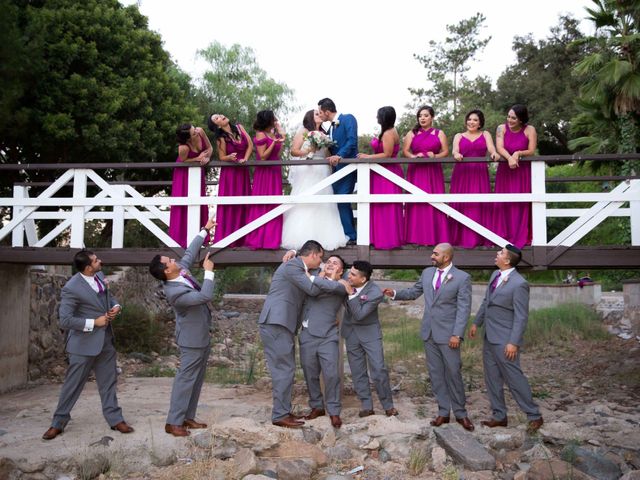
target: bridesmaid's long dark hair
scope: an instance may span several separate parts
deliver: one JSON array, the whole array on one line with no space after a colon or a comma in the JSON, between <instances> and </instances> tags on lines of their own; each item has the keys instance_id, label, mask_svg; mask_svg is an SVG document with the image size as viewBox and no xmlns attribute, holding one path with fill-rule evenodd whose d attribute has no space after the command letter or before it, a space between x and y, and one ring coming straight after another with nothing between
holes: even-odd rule
<instances>
[{"instance_id":1,"label":"bridesmaid's long dark hair","mask_svg":"<svg viewBox=\"0 0 640 480\"><path fill-rule=\"evenodd\" d=\"M378 137L378 141L382 141L382 137L386 130L394 128L396 118L396 114L395 109L391 106L385 106L378 109L377 114L377 120L381 127L381 131Z\"/></svg>"},{"instance_id":2,"label":"bridesmaid's long dark hair","mask_svg":"<svg viewBox=\"0 0 640 480\"><path fill-rule=\"evenodd\" d=\"M421 106L418 110L416 114L416 118L417 122L415 126L414 126L412 130L414 134L417 134L421 128L419 121L420 112L424 110L427 110L433 118L435 117L435 113L433 108L428 105L424 105L426 106Z\"/></svg>"},{"instance_id":3,"label":"bridesmaid's long dark hair","mask_svg":"<svg viewBox=\"0 0 640 480\"><path fill-rule=\"evenodd\" d=\"M253 129L257 131L261 131L263 132L275 125L276 118L274 112L271 110L264 110L258 112L255 120L253 124Z\"/></svg>"},{"instance_id":4,"label":"bridesmaid's long dark hair","mask_svg":"<svg viewBox=\"0 0 640 480\"><path fill-rule=\"evenodd\" d=\"M241 134L239 129L235 123L230 122L229 125L231 130L231 134L215 124L212 120L213 113L208 116L207 122L209 130L213 132L214 138L216 141L223 138L227 141L237 141L241 139Z\"/></svg>"}]
</instances>

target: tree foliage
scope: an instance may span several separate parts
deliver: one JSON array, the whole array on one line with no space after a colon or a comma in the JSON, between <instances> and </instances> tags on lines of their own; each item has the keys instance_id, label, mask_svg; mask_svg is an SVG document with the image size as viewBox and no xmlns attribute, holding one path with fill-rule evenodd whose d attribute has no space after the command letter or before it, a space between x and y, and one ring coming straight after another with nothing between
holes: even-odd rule
<instances>
[{"instance_id":1,"label":"tree foliage","mask_svg":"<svg viewBox=\"0 0 640 480\"><path fill-rule=\"evenodd\" d=\"M269 77L266 71L261 68L257 61L253 49L236 44L227 47L216 41L203 50L198 51L198 55L208 63L210 67L204 74L197 90L197 104L202 117L206 118L213 113L222 113L231 120L243 124L249 131L259 110L269 109L283 115L290 110L293 92L288 86Z\"/></svg>"},{"instance_id":2,"label":"tree foliage","mask_svg":"<svg viewBox=\"0 0 640 480\"><path fill-rule=\"evenodd\" d=\"M191 103L189 77L178 69L163 49L160 36L148 29L147 19L134 6L124 7L115 0L2 0L3 15L0 54L3 72L0 93L0 161L13 163L116 162L168 161L174 158L175 147L174 132L178 123L192 118L196 113ZM30 172L30 179L50 179L51 171Z\"/></svg>"},{"instance_id":3,"label":"tree foliage","mask_svg":"<svg viewBox=\"0 0 640 480\"><path fill-rule=\"evenodd\" d=\"M430 41L427 55L414 54L414 58L420 62L427 71L427 79L431 88L408 88L418 104L427 101L442 116L446 115L454 119L461 110L461 97L471 93L470 84L466 80L465 73L470 69L470 64L476 56L480 54L492 37L481 38L481 34L486 18L481 12L474 15L455 24L445 26L448 34L443 42Z\"/></svg>"},{"instance_id":4,"label":"tree foliage","mask_svg":"<svg viewBox=\"0 0 640 480\"><path fill-rule=\"evenodd\" d=\"M580 112L575 118L573 131L576 137L571 143L572 147L591 153L613 152L624 153L638 152L640 149L640 3L634 0L593 0L593 6L586 9L590 20L596 28L596 33L582 41L592 48L592 52L575 65L574 72L583 84L578 101ZM631 164L626 164L627 169L631 168Z\"/></svg>"}]
</instances>

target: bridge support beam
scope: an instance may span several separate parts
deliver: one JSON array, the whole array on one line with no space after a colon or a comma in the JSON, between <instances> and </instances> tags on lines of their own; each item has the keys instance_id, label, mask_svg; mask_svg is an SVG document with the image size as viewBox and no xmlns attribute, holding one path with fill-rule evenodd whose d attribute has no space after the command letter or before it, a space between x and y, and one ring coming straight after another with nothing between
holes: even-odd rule
<instances>
[{"instance_id":1,"label":"bridge support beam","mask_svg":"<svg viewBox=\"0 0 640 480\"><path fill-rule=\"evenodd\" d=\"M0 310L0 368L0 393L12 388L26 384L28 377L28 362L30 297L30 265L10 264L1 263L0 268L0 292L2 292L2 306Z\"/></svg>"}]
</instances>

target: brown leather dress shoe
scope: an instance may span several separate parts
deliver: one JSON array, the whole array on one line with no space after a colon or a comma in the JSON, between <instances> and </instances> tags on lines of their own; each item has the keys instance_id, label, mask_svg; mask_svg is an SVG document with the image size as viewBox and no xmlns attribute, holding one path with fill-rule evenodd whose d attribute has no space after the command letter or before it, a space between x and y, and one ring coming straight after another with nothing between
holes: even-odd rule
<instances>
[{"instance_id":1,"label":"brown leather dress shoe","mask_svg":"<svg viewBox=\"0 0 640 480\"><path fill-rule=\"evenodd\" d=\"M540 419L533 420L528 423L527 430L528 433L535 433L543 425L544 421L542 417L538 418Z\"/></svg>"},{"instance_id":2,"label":"brown leather dress shoe","mask_svg":"<svg viewBox=\"0 0 640 480\"><path fill-rule=\"evenodd\" d=\"M368 416L375 415L375 414L374 410L360 410L358 416L361 418L367 417Z\"/></svg>"},{"instance_id":3,"label":"brown leather dress shoe","mask_svg":"<svg viewBox=\"0 0 640 480\"><path fill-rule=\"evenodd\" d=\"M450 421L450 417L446 416L437 416L434 420L430 421L430 425L436 427L438 427L444 424L448 424Z\"/></svg>"},{"instance_id":4,"label":"brown leather dress shoe","mask_svg":"<svg viewBox=\"0 0 640 480\"><path fill-rule=\"evenodd\" d=\"M460 424L465 430L470 431L474 431L475 428L473 424L468 417L463 417L465 418L456 418L456 422Z\"/></svg>"},{"instance_id":5,"label":"brown leather dress shoe","mask_svg":"<svg viewBox=\"0 0 640 480\"><path fill-rule=\"evenodd\" d=\"M387 417L396 416L400 415L399 414L398 410L395 408L393 407L384 411Z\"/></svg>"},{"instance_id":6,"label":"brown leather dress shoe","mask_svg":"<svg viewBox=\"0 0 640 480\"><path fill-rule=\"evenodd\" d=\"M59 429L54 427L50 427L43 435L42 438L45 440L51 440L55 438L59 435L63 433L63 429Z\"/></svg>"},{"instance_id":7,"label":"brown leather dress shoe","mask_svg":"<svg viewBox=\"0 0 640 480\"><path fill-rule=\"evenodd\" d=\"M342 425L342 421L339 415L330 415L330 417L331 425L335 428L340 428Z\"/></svg>"},{"instance_id":8,"label":"brown leather dress shoe","mask_svg":"<svg viewBox=\"0 0 640 480\"><path fill-rule=\"evenodd\" d=\"M130 433L134 431L134 428L129 425L124 421L122 421L117 424L111 427L112 430L116 430L123 434L125 434Z\"/></svg>"},{"instance_id":9,"label":"brown leather dress shoe","mask_svg":"<svg viewBox=\"0 0 640 480\"><path fill-rule=\"evenodd\" d=\"M166 424L165 427L165 432L172 435L176 437L185 437L190 435L190 433L186 428L181 425L176 425Z\"/></svg>"},{"instance_id":10,"label":"brown leather dress shoe","mask_svg":"<svg viewBox=\"0 0 640 480\"><path fill-rule=\"evenodd\" d=\"M271 422L273 425L282 427L287 428L301 428L305 423L296 419L291 415L290 415L280 420Z\"/></svg>"},{"instance_id":11,"label":"brown leather dress shoe","mask_svg":"<svg viewBox=\"0 0 640 480\"><path fill-rule=\"evenodd\" d=\"M313 408L309 414L304 417L307 420L312 420L318 417L326 415L325 414L325 410L323 409Z\"/></svg>"},{"instance_id":12,"label":"brown leather dress shoe","mask_svg":"<svg viewBox=\"0 0 640 480\"><path fill-rule=\"evenodd\" d=\"M207 424L205 423L197 422L196 420L192 419L185 419L182 426L186 428L193 429L202 429L207 428Z\"/></svg>"},{"instance_id":13,"label":"brown leather dress shoe","mask_svg":"<svg viewBox=\"0 0 640 480\"><path fill-rule=\"evenodd\" d=\"M493 419L482 421L481 424L490 428L501 427L507 427L508 423L508 421L506 417L502 420L497 420Z\"/></svg>"}]
</instances>

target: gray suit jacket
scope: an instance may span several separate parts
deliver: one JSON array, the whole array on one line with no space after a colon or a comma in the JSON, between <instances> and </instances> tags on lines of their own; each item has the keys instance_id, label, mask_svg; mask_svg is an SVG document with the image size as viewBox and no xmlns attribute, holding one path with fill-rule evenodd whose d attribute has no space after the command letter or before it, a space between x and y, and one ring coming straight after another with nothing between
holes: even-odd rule
<instances>
[{"instance_id":1,"label":"gray suit jacket","mask_svg":"<svg viewBox=\"0 0 640 480\"><path fill-rule=\"evenodd\" d=\"M299 321L303 303L307 295L312 296L317 296L323 291L321 285L327 288L333 288L332 281L319 277L315 277L313 284L305 273L305 267L301 258L297 257L280 265L276 270L272 278L270 288L258 321L259 324L273 324L280 325L288 329L294 335L299 327Z\"/></svg>"},{"instance_id":2,"label":"gray suit jacket","mask_svg":"<svg viewBox=\"0 0 640 480\"><path fill-rule=\"evenodd\" d=\"M345 301L345 309L342 322L341 331L343 337L348 338L355 334L360 342L368 342L382 338L382 332L378 314L378 305L383 301L384 297L382 290L371 279L355 298Z\"/></svg>"},{"instance_id":3,"label":"gray suit jacket","mask_svg":"<svg viewBox=\"0 0 640 480\"><path fill-rule=\"evenodd\" d=\"M490 286L499 271L494 272L490 278L484 300L475 317L474 324L478 326L485 325L485 334L488 341L493 344L510 344L521 346L528 319L529 299L529 284L515 269L507 278L507 282L502 282L492 293Z\"/></svg>"},{"instance_id":4,"label":"gray suit jacket","mask_svg":"<svg viewBox=\"0 0 640 480\"><path fill-rule=\"evenodd\" d=\"M214 280L205 280L199 291L181 282L163 281L164 291L168 301L173 308L176 316L176 342L180 347L195 348L203 348L210 344L211 318L211 312L207 303L213 299L214 285ZM197 256L204 240L200 235L196 235L178 264L186 271L190 268Z\"/></svg>"},{"instance_id":5,"label":"gray suit jacket","mask_svg":"<svg viewBox=\"0 0 640 480\"><path fill-rule=\"evenodd\" d=\"M337 336L338 332L338 326L336 322L337 314L344 300L346 293L344 286L336 281L330 281L332 283L328 285L320 281L318 286L325 292L317 296L308 296L304 303L301 319L308 320L308 333L316 337L327 338L331 336Z\"/></svg>"},{"instance_id":6,"label":"gray suit jacket","mask_svg":"<svg viewBox=\"0 0 640 480\"><path fill-rule=\"evenodd\" d=\"M79 272L72 276L62 289L59 310L59 324L62 329L67 330L66 351L72 354L95 356L101 352L103 347L106 329L112 326L96 327L90 332L84 332L86 319L94 319L104 314L111 308L117 304L116 300L111 296L104 280L104 275L100 272L96 275L105 287L105 291L101 293L95 292Z\"/></svg>"},{"instance_id":7,"label":"gray suit jacket","mask_svg":"<svg viewBox=\"0 0 640 480\"><path fill-rule=\"evenodd\" d=\"M452 266L437 292L433 288L433 279L437 272L437 268L429 267L424 269L420 278L413 287L396 292L395 300L414 300L424 293L425 299L425 305L421 329L421 338L426 341L431 333L436 344L447 344L452 335L463 337L470 314L472 295L471 277L467 273Z\"/></svg>"}]
</instances>

